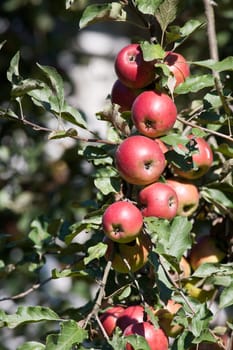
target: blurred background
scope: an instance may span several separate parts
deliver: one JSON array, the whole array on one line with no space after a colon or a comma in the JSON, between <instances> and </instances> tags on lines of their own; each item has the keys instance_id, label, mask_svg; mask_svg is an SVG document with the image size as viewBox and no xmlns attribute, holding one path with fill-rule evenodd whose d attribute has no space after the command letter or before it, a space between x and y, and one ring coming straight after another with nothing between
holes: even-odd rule
<instances>
[{"instance_id":1,"label":"blurred background","mask_svg":"<svg viewBox=\"0 0 233 350\"><path fill-rule=\"evenodd\" d=\"M79 20L82 12L91 1L86 0L74 1L73 6L67 11L65 7L65 0L1 0L0 5L0 43L7 40L0 52L0 108L6 108L9 104L11 87L5 75L13 56L20 50L20 73L25 77L37 77L36 63L55 67L64 79L66 99L74 107L83 113L92 131L98 132L99 137L106 137L107 127L105 123L97 120L95 114L103 108L106 99L116 78L114 70L114 60L117 52L133 38L147 39L147 34L132 24L120 23L108 23L96 24L79 31ZM36 131L17 122L0 118L0 259L13 264L21 259L23 255L29 255L31 247L25 238L32 229L32 223L35 218L54 220L64 219L63 225L64 229L79 219L83 215L86 201L91 201L94 196L91 176L92 170L91 166L83 161L78 154L78 143L70 139L48 140L47 134ZM68 278L64 281L60 280L51 282L43 289L28 296L17 303L52 305L57 307L72 300L73 306L79 306L86 302L94 290L90 289L87 281L72 283ZM216 1L216 28L218 36L219 52L220 59L233 54L233 7L232 0ZM203 60L209 58L206 30L204 25L201 30L197 31L179 50L188 60ZM17 293L31 285L35 281L34 276L24 272L22 267L22 275L11 273L7 285L4 281L4 273L0 273L0 298ZM15 350L25 336L32 340L38 326L28 327L22 335L22 329L14 331L0 331L0 350L10 349ZM203 2L199 0L180 1L180 11L176 25L183 25L189 18L197 18L205 23L205 16ZM24 112L27 118L41 125L56 127L57 121L52 119L27 99L23 101ZM44 278L49 275L50 268L59 264L51 254L41 272ZM9 312L14 311L17 301L10 300L1 303L0 307ZM232 77L226 75L227 84L232 84ZM17 105L14 112L19 113Z\"/></svg>"}]
</instances>

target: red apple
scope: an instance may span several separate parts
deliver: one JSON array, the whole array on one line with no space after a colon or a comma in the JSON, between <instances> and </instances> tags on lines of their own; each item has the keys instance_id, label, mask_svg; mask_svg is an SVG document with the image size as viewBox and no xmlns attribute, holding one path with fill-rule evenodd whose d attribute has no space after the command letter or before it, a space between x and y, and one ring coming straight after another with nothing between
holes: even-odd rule
<instances>
[{"instance_id":1,"label":"red apple","mask_svg":"<svg viewBox=\"0 0 233 350\"><path fill-rule=\"evenodd\" d=\"M145 321L146 320L148 320L148 318L147 314L146 314L143 306L139 305L131 305L133 306L129 306L126 308L124 310L119 316L117 320L116 325L123 331L131 324L133 324Z\"/></svg>"},{"instance_id":2,"label":"red apple","mask_svg":"<svg viewBox=\"0 0 233 350\"><path fill-rule=\"evenodd\" d=\"M166 94L153 91L145 91L137 96L132 106L132 119L135 126L140 133L148 137L154 138L165 134L172 128L176 121L177 115L177 110L175 105L172 99Z\"/></svg>"},{"instance_id":3,"label":"red apple","mask_svg":"<svg viewBox=\"0 0 233 350\"><path fill-rule=\"evenodd\" d=\"M122 178L126 181L132 184L139 185L146 185L151 183L157 180L165 169L166 164L164 155L160 148L158 144L151 139L144 136L139 135L135 135L127 138L119 145L116 152L115 157L116 166Z\"/></svg>"},{"instance_id":4,"label":"red apple","mask_svg":"<svg viewBox=\"0 0 233 350\"><path fill-rule=\"evenodd\" d=\"M195 270L201 265L205 263L218 263L222 261L226 254L218 245L218 242L212 237L208 235L204 236L202 236L197 242L197 243L193 245L190 251L189 258L190 263L193 270Z\"/></svg>"},{"instance_id":5,"label":"red apple","mask_svg":"<svg viewBox=\"0 0 233 350\"><path fill-rule=\"evenodd\" d=\"M176 82L175 87L184 82L186 78L190 75L190 72L189 65L184 57L180 54L173 52L170 51L166 53L166 55L164 61L168 66L170 70L173 74L175 78Z\"/></svg>"},{"instance_id":6,"label":"red apple","mask_svg":"<svg viewBox=\"0 0 233 350\"><path fill-rule=\"evenodd\" d=\"M135 240L129 243L117 243L107 238L105 241L108 246L105 256L106 261L112 260L112 267L116 272L123 273L135 272L142 268L146 264L148 260L148 256L151 249L151 241L149 237L142 232Z\"/></svg>"},{"instance_id":7,"label":"red apple","mask_svg":"<svg viewBox=\"0 0 233 350\"><path fill-rule=\"evenodd\" d=\"M100 320L103 326L103 327L108 335L109 336L111 336L113 333L116 327L116 325L118 318L125 309L123 306L117 305L119 306L114 306L108 309L102 314L100 316Z\"/></svg>"},{"instance_id":8,"label":"red apple","mask_svg":"<svg viewBox=\"0 0 233 350\"><path fill-rule=\"evenodd\" d=\"M144 337L146 340L151 350L168 350L168 339L163 330L159 328L155 328L151 323L147 322L142 322L134 324L130 324L125 330L123 334L125 336L134 335L132 334L137 334ZM126 350L134 350L133 346L128 343L127 342L125 349Z\"/></svg>"},{"instance_id":9,"label":"red apple","mask_svg":"<svg viewBox=\"0 0 233 350\"><path fill-rule=\"evenodd\" d=\"M115 202L108 206L103 215L102 220L103 229L107 237L114 241L121 243L127 243L135 239L136 236L138 236L142 229L143 225L143 217L139 209L135 205L130 202L126 201L119 201Z\"/></svg>"},{"instance_id":10,"label":"red apple","mask_svg":"<svg viewBox=\"0 0 233 350\"><path fill-rule=\"evenodd\" d=\"M185 182L184 180L178 180L174 179L168 179L167 178L166 183L174 189L177 195L178 199L178 204L177 215L184 216L188 217L194 213L198 207L199 203L199 192L196 186L193 184L189 182Z\"/></svg>"},{"instance_id":11,"label":"red apple","mask_svg":"<svg viewBox=\"0 0 233 350\"><path fill-rule=\"evenodd\" d=\"M139 44L129 44L120 50L120 51L117 55L115 62L115 71L119 79L125 85L132 88L142 88L150 84L154 80L155 74L154 62L152 61L148 62L144 61L142 51Z\"/></svg>"},{"instance_id":12,"label":"red apple","mask_svg":"<svg viewBox=\"0 0 233 350\"><path fill-rule=\"evenodd\" d=\"M167 152L168 152L169 149L168 148L162 140L158 138L154 139L154 140L159 146L164 154Z\"/></svg>"},{"instance_id":13,"label":"red apple","mask_svg":"<svg viewBox=\"0 0 233 350\"><path fill-rule=\"evenodd\" d=\"M170 220L176 216L178 205L178 199L175 191L168 185L164 183L156 182L142 189L139 193L139 202L142 207L141 211L143 216L147 217L149 216L153 216Z\"/></svg>"},{"instance_id":14,"label":"red apple","mask_svg":"<svg viewBox=\"0 0 233 350\"><path fill-rule=\"evenodd\" d=\"M122 83L120 80L116 80L112 88L111 95L111 102L120 106L120 112L129 111L130 111L133 103L135 99L138 95L139 94L139 90L130 88Z\"/></svg>"},{"instance_id":15,"label":"red apple","mask_svg":"<svg viewBox=\"0 0 233 350\"><path fill-rule=\"evenodd\" d=\"M207 141L203 138L199 137L196 137L192 135L188 135L191 141L196 143L195 148L196 152L192 154L192 162L194 167L192 169L185 171L178 167L173 165L172 166L174 173L184 178L189 179L197 179L201 177L207 173L213 162L213 154L210 146ZM180 148L185 148L182 146L180 146Z\"/></svg>"}]
</instances>

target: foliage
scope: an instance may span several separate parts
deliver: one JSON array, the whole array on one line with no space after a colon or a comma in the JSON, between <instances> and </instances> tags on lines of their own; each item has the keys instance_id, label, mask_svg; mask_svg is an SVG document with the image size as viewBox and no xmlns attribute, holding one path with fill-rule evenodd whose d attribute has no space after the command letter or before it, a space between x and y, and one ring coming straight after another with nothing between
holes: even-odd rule
<instances>
[{"instance_id":1,"label":"foliage","mask_svg":"<svg viewBox=\"0 0 233 350\"><path fill-rule=\"evenodd\" d=\"M108 100L102 111L95 114L97 118L107 121L109 129L106 139L101 139L89 129L84 115L67 101L65 90L65 78L54 65L41 64L38 56L31 72L21 68L21 52L17 49L10 57L6 71L7 83L11 90L2 99L0 113L2 129L5 140L0 148L1 170L0 208L4 215L1 225L0 240L0 276L4 283L4 295L0 300L0 327L25 333L28 337L18 350L62 349L119 349L125 347L126 340L117 328L111 340L106 336L98 317L108 305L116 304L129 305L137 303L162 308L171 297L182 305L173 322L183 326L184 330L170 344L170 350L183 350L206 341L214 343L222 333L230 336L233 328L232 317L220 328L213 323L214 315L209 306L214 302L220 310L233 307L233 235L232 231L233 217L233 143L232 94L227 77L233 70L233 56L221 57L219 61L206 57L190 59L192 74L186 81L174 89L170 73L163 61L166 50L175 50L190 41L192 46L193 35L202 35L207 19L183 18L179 7L186 8L183 3L175 0L145 1L129 1L88 4L79 14L79 29L105 21L131 23L132 13L137 19L133 24L140 26L152 40L142 37L140 42L145 60L149 61L157 57L158 86L173 97L180 113L175 128L162 138L166 145L173 148L166 156L168 165L160 181L171 175L171 163L183 166L184 152L177 146L181 144L188 146L188 158L194 153L186 135L191 132L196 136L205 137L211 145L214 155L214 161L211 170L203 177L194 181L201 194L198 210L189 218L177 216L171 221L155 218L144 218L144 230L150 237L153 245L148 262L138 273L118 274L105 259L106 245L102 228L102 215L108 205L118 199L136 200L137 187L132 188L121 179L115 166L114 156L117 145L135 130L128 121L128 112L120 113L118 108ZM180 262L182 257L187 256L192 245L206 231L217 239L226 256L222 262L202 265L188 277L181 277ZM72 139L75 144L60 161L50 165L46 164L46 157L41 150L46 142L54 141ZM62 278L71 279L73 288L69 298L43 295L43 289L51 282ZM131 336L127 340L137 349L149 349L141 336ZM47 277L43 277L43 271L50 257L56 258L56 264ZM64 1L67 13L72 10L78 12L78 1ZM18 174L14 164L21 156L28 166ZM81 308L72 302L78 293L84 296L85 303ZM31 340L27 326L39 324L37 334ZM9 11L18 7L15 0L3 5ZM6 310L3 305L8 301L14 301L18 307ZM29 297L37 291L41 293L33 306ZM56 128L49 126L46 119L57 120ZM75 164L92 166L87 173ZM88 131L91 137L80 137L81 130ZM2 41L0 55L7 46L7 41ZM96 293L93 298L90 294L90 288L95 288ZM15 158L11 159L10 148L15 152ZM79 182L76 186L72 182L79 177ZM48 167L51 175L47 179ZM85 239L79 239L84 234Z\"/></svg>"}]
</instances>

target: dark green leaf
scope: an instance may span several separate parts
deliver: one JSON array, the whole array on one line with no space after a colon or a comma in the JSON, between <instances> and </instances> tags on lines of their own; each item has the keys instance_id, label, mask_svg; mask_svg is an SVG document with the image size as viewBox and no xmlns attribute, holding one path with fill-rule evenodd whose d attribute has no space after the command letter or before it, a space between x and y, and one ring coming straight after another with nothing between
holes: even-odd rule
<instances>
[{"instance_id":1,"label":"dark green leaf","mask_svg":"<svg viewBox=\"0 0 233 350\"><path fill-rule=\"evenodd\" d=\"M149 350L151 349L148 344L145 338L144 337L137 334L136 334L125 337L125 338L127 341L127 343L131 344L134 350Z\"/></svg>"},{"instance_id":2,"label":"dark green leaf","mask_svg":"<svg viewBox=\"0 0 233 350\"><path fill-rule=\"evenodd\" d=\"M47 337L45 350L70 350L74 344L80 344L83 340L87 338L87 331L79 327L77 323L73 320L68 320L70 321L63 322L61 325L61 331L58 335L54 335L52 334Z\"/></svg>"},{"instance_id":3,"label":"dark green leaf","mask_svg":"<svg viewBox=\"0 0 233 350\"><path fill-rule=\"evenodd\" d=\"M126 13L123 8L122 4L119 2L113 2L111 3L99 4L95 4L87 6L83 13L79 23L80 30L89 25L100 22L112 20L115 21L125 21L126 19Z\"/></svg>"},{"instance_id":4,"label":"dark green leaf","mask_svg":"<svg viewBox=\"0 0 233 350\"><path fill-rule=\"evenodd\" d=\"M159 23L163 32L165 32L168 25L174 21L176 17L177 12L177 8L179 0L164 0L157 10L156 15L157 20Z\"/></svg>"},{"instance_id":5,"label":"dark green leaf","mask_svg":"<svg viewBox=\"0 0 233 350\"><path fill-rule=\"evenodd\" d=\"M155 15L158 8L163 2L165 0L135 0L135 3L141 13L142 12L144 14L148 14Z\"/></svg>"},{"instance_id":6,"label":"dark green leaf","mask_svg":"<svg viewBox=\"0 0 233 350\"><path fill-rule=\"evenodd\" d=\"M0 45L0 51L5 44L6 44L7 40L5 40L1 42Z\"/></svg>"},{"instance_id":7,"label":"dark green leaf","mask_svg":"<svg viewBox=\"0 0 233 350\"><path fill-rule=\"evenodd\" d=\"M197 92L205 88L214 86L214 79L212 75L208 74L204 75L187 77L185 81L175 88L175 93L180 94L186 94L192 92Z\"/></svg>"},{"instance_id":8,"label":"dark green leaf","mask_svg":"<svg viewBox=\"0 0 233 350\"><path fill-rule=\"evenodd\" d=\"M78 135L77 131L74 129L67 129L69 130L66 130L62 131L64 130L52 131L48 136L49 141L51 139L59 139L67 137L74 137Z\"/></svg>"},{"instance_id":9,"label":"dark green leaf","mask_svg":"<svg viewBox=\"0 0 233 350\"><path fill-rule=\"evenodd\" d=\"M7 326L9 328L14 328L18 326L26 323L46 321L57 321L59 318L57 314L54 311L47 307L35 306L19 306L16 313L14 314L9 315L4 312L5 311L0 310L0 322L3 323L3 326Z\"/></svg>"},{"instance_id":10,"label":"dark green leaf","mask_svg":"<svg viewBox=\"0 0 233 350\"><path fill-rule=\"evenodd\" d=\"M199 337L203 331L209 327L209 323L213 317L213 316L211 312L208 308L206 304L202 303L204 304L200 304L200 305L197 312L195 312L195 316L194 314L191 321L191 326L192 332L195 337Z\"/></svg>"},{"instance_id":11,"label":"dark green leaf","mask_svg":"<svg viewBox=\"0 0 233 350\"><path fill-rule=\"evenodd\" d=\"M179 46L193 33L203 25L204 24L199 21L194 19L190 19L192 20L187 21L183 27L181 27L179 32L181 37L182 38L178 39L174 46L174 50L175 49Z\"/></svg>"}]
</instances>

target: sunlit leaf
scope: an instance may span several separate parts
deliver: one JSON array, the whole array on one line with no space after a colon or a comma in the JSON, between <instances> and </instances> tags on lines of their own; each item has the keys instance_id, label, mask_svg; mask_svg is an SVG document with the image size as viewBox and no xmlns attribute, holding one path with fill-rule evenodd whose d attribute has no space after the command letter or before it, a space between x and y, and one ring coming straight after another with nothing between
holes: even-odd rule
<instances>
[{"instance_id":1,"label":"sunlit leaf","mask_svg":"<svg viewBox=\"0 0 233 350\"><path fill-rule=\"evenodd\" d=\"M88 255L84 260L85 265L87 265L91 261L95 259L99 259L105 255L107 249L107 245L101 242L100 242L94 246L88 248Z\"/></svg>"},{"instance_id":2,"label":"sunlit leaf","mask_svg":"<svg viewBox=\"0 0 233 350\"><path fill-rule=\"evenodd\" d=\"M113 21L125 21L126 19L126 13L123 8L122 4L119 2L114 2L110 3L100 4L95 4L87 6L83 13L79 23L80 30L89 25L100 22L112 20Z\"/></svg>"},{"instance_id":3,"label":"sunlit leaf","mask_svg":"<svg viewBox=\"0 0 233 350\"><path fill-rule=\"evenodd\" d=\"M37 306L19 306L16 313L11 315L7 314L2 310L0 310L0 322L4 325L2 326L6 326L9 328L14 328L18 326L26 323L46 321L56 321L60 318L59 317L53 310L47 307Z\"/></svg>"},{"instance_id":4,"label":"sunlit leaf","mask_svg":"<svg viewBox=\"0 0 233 350\"><path fill-rule=\"evenodd\" d=\"M186 78L185 82L182 83L175 88L175 93L180 94L186 94L192 92L197 92L205 88L214 86L214 80L213 76L209 74L204 74L206 75L195 76L191 76Z\"/></svg>"},{"instance_id":5,"label":"sunlit leaf","mask_svg":"<svg viewBox=\"0 0 233 350\"><path fill-rule=\"evenodd\" d=\"M230 56L223 59L223 60L218 62L212 59L200 61L196 61L192 62L192 64L210 69L216 71L216 72L231 71L233 70L233 56Z\"/></svg>"},{"instance_id":6,"label":"sunlit leaf","mask_svg":"<svg viewBox=\"0 0 233 350\"><path fill-rule=\"evenodd\" d=\"M52 334L47 337L45 350L70 350L74 344L80 344L86 337L87 339L87 331L83 329L78 326L77 322L76 322L72 320L68 320L70 321L63 322L61 325L61 330L59 334Z\"/></svg>"},{"instance_id":7,"label":"sunlit leaf","mask_svg":"<svg viewBox=\"0 0 233 350\"><path fill-rule=\"evenodd\" d=\"M220 300L219 305L220 308L225 308L230 306L233 305L233 283L230 283L232 284L228 287L224 288L220 296Z\"/></svg>"},{"instance_id":8,"label":"sunlit leaf","mask_svg":"<svg viewBox=\"0 0 233 350\"><path fill-rule=\"evenodd\" d=\"M135 3L141 13L142 12L144 14L148 14L155 15L158 8L163 2L165 0L135 0Z\"/></svg>"},{"instance_id":9,"label":"sunlit leaf","mask_svg":"<svg viewBox=\"0 0 233 350\"><path fill-rule=\"evenodd\" d=\"M18 83L21 79L19 75L19 68L20 52L18 51L13 57L10 62L10 64L9 68L7 72L7 79L13 84L14 84Z\"/></svg>"},{"instance_id":10,"label":"sunlit leaf","mask_svg":"<svg viewBox=\"0 0 233 350\"><path fill-rule=\"evenodd\" d=\"M159 7L156 13L156 18L160 25L163 32L166 30L167 26L175 20L177 12L178 0L164 0L160 6Z\"/></svg>"},{"instance_id":11,"label":"sunlit leaf","mask_svg":"<svg viewBox=\"0 0 233 350\"><path fill-rule=\"evenodd\" d=\"M27 342L17 348L17 350L43 350L45 349L45 345L41 343L33 341L29 341L31 342Z\"/></svg>"},{"instance_id":12,"label":"sunlit leaf","mask_svg":"<svg viewBox=\"0 0 233 350\"><path fill-rule=\"evenodd\" d=\"M158 44L152 44L146 41L141 43L140 42L141 49L142 47L143 57L145 61L151 61L157 59L163 59L165 56L165 52L162 47Z\"/></svg>"}]
</instances>

